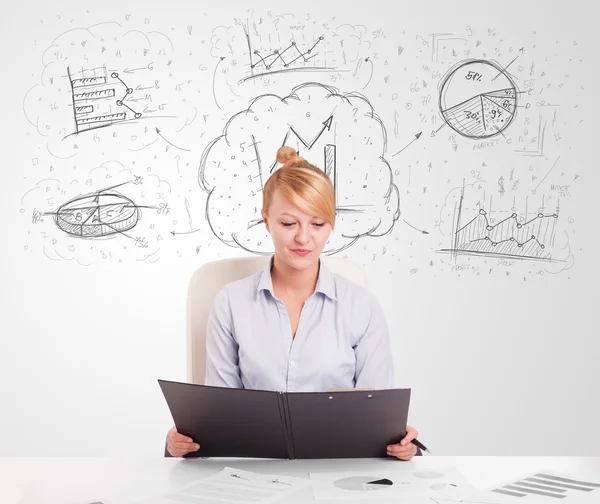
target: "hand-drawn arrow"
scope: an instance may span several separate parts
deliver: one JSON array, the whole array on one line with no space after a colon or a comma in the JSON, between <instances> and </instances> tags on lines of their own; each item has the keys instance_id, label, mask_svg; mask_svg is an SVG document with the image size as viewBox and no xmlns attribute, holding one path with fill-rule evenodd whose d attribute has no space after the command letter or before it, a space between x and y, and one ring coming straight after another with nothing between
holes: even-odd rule
<instances>
[{"instance_id":1,"label":"hand-drawn arrow","mask_svg":"<svg viewBox=\"0 0 600 504\"><path fill-rule=\"evenodd\" d=\"M282 145L286 145L286 143L291 133L293 133L307 149L311 149L316 142L325 131L326 130L330 130L332 124L333 118L332 114L326 121L322 123L323 127L317 134L313 140L309 142L303 139L301 135L295 130L293 126L290 126L290 128L286 134Z\"/></svg>"},{"instance_id":2,"label":"hand-drawn arrow","mask_svg":"<svg viewBox=\"0 0 600 504\"><path fill-rule=\"evenodd\" d=\"M123 73L129 74L133 74L136 71L143 70L146 68L142 67L138 67L140 68L132 68L134 69L125 68L123 71Z\"/></svg>"},{"instance_id":3,"label":"hand-drawn arrow","mask_svg":"<svg viewBox=\"0 0 600 504\"><path fill-rule=\"evenodd\" d=\"M188 151L189 153L190 149L186 149L179 147L175 145L169 141L162 135L160 130L159 131L158 127L155 128L158 135L169 144L174 147L180 150L187 151Z\"/></svg>"},{"instance_id":4,"label":"hand-drawn arrow","mask_svg":"<svg viewBox=\"0 0 600 504\"><path fill-rule=\"evenodd\" d=\"M429 234L429 232L425 230L418 229L418 228L412 225L405 220L403 218L403 220L407 225L416 230L422 233L423 234Z\"/></svg>"},{"instance_id":5,"label":"hand-drawn arrow","mask_svg":"<svg viewBox=\"0 0 600 504\"><path fill-rule=\"evenodd\" d=\"M369 79L363 88L363 91L369 84L373 76L374 68L373 63L368 56L366 59L365 57L365 62L366 62L370 63L371 67L371 73Z\"/></svg>"},{"instance_id":6,"label":"hand-drawn arrow","mask_svg":"<svg viewBox=\"0 0 600 504\"><path fill-rule=\"evenodd\" d=\"M218 108L222 110L220 106L217 101L215 89L215 85L217 70L220 64L225 58L226 57L221 56L219 61L217 63L214 70L212 88L214 101Z\"/></svg>"},{"instance_id":7,"label":"hand-drawn arrow","mask_svg":"<svg viewBox=\"0 0 600 504\"><path fill-rule=\"evenodd\" d=\"M415 133L415 138L408 144L406 146L396 153L391 156L393 157L399 154L407 148L414 142L419 139L422 133L422 131L416 134Z\"/></svg>"},{"instance_id":8,"label":"hand-drawn arrow","mask_svg":"<svg viewBox=\"0 0 600 504\"><path fill-rule=\"evenodd\" d=\"M198 228L198 229L190 231L184 232L180 232L170 231L170 232L173 236L178 235L192 234L197 232L201 230L203 228Z\"/></svg>"}]
</instances>

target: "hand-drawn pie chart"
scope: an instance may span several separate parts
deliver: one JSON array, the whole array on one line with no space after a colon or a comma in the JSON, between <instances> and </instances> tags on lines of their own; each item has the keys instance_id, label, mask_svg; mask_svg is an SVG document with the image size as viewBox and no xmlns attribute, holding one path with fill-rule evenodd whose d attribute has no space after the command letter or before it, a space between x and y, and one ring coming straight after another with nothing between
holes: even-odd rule
<instances>
[{"instance_id":1,"label":"hand-drawn pie chart","mask_svg":"<svg viewBox=\"0 0 600 504\"><path fill-rule=\"evenodd\" d=\"M462 63L450 70L442 80L440 86L440 110L445 121L450 127L463 136L475 139L489 138L502 133L512 122L516 114L517 104L517 91L516 86L508 74L500 66L493 62L484 60L472 60Z\"/></svg>"},{"instance_id":2,"label":"hand-drawn pie chart","mask_svg":"<svg viewBox=\"0 0 600 504\"><path fill-rule=\"evenodd\" d=\"M57 226L70 235L87 238L100 238L127 231L136 225L140 217L139 209L132 200L118 193L99 192L71 200L60 206L55 214L55 221Z\"/></svg>"},{"instance_id":3,"label":"hand-drawn pie chart","mask_svg":"<svg viewBox=\"0 0 600 504\"><path fill-rule=\"evenodd\" d=\"M357 476L351 477L344 478L334 481L334 486L344 490L360 492L384 490L391 487L394 483L390 480L385 478L381 479L370 477Z\"/></svg>"}]
</instances>

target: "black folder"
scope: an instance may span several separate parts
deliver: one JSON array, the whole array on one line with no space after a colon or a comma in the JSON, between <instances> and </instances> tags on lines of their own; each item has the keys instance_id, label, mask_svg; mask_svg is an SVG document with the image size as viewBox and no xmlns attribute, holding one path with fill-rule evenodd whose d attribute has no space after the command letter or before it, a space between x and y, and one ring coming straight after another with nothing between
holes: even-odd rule
<instances>
[{"instance_id":1,"label":"black folder","mask_svg":"<svg viewBox=\"0 0 600 504\"><path fill-rule=\"evenodd\" d=\"M387 456L386 445L398 442L405 436L411 389L364 390L324 392L281 392L217 387L158 380L172 415L177 431L192 438L201 448L185 457L237 457L297 459L314 458L367 458Z\"/></svg>"}]
</instances>

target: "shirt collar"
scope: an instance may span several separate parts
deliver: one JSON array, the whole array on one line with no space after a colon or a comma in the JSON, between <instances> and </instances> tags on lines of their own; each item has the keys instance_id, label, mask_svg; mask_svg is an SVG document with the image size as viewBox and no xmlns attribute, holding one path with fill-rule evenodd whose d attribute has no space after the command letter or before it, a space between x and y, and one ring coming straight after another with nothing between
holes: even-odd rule
<instances>
[{"instance_id":1,"label":"shirt collar","mask_svg":"<svg viewBox=\"0 0 600 504\"><path fill-rule=\"evenodd\" d=\"M335 280L333 275L321 259L319 260L320 264L318 277L315 292L320 292L333 300L337 300L336 291ZM257 290L257 296L261 291L266 290L274 296L271 273L271 269L273 264L274 256L271 256L271 258L262 272L259 279Z\"/></svg>"}]
</instances>

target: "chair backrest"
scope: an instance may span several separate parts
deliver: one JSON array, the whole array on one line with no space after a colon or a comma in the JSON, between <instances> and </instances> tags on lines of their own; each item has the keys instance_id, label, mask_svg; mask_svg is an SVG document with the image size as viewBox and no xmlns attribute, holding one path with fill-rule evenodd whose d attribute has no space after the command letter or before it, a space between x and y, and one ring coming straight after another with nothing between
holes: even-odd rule
<instances>
[{"instance_id":1,"label":"chair backrest","mask_svg":"<svg viewBox=\"0 0 600 504\"><path fill-rule=\"evenodd\" d=\"M230 282L247 277L264 269L271 257L263 256L251 256L218 260L207 263L196 270L189 282L187 302L186 333L187 382L204 385L206 364L206 330L210 309L214 298L224 285ZM360 266L348 259L333 257L321 256L323 261L331 271L347 278L362 286L367 286L366 274Z\"/></svg>"}]
</instances>

